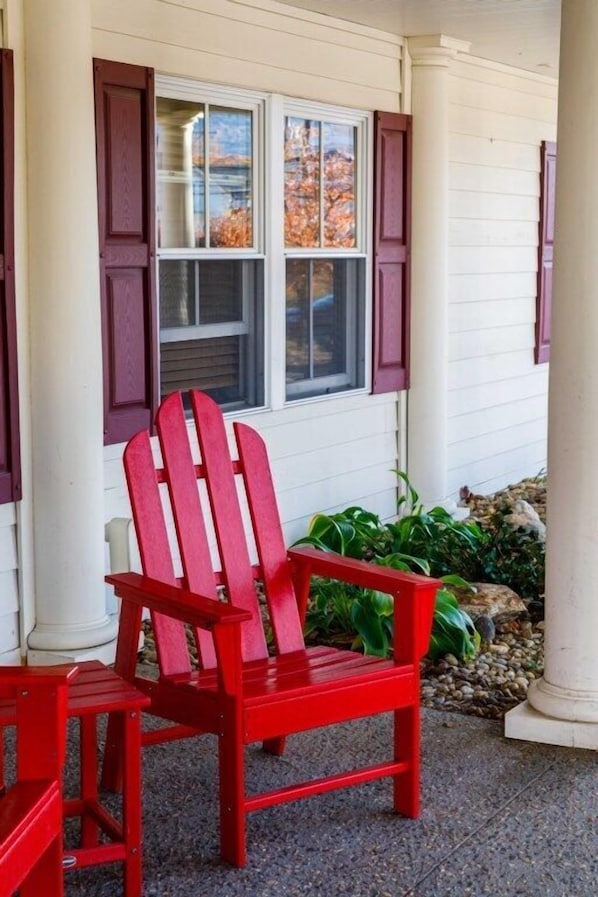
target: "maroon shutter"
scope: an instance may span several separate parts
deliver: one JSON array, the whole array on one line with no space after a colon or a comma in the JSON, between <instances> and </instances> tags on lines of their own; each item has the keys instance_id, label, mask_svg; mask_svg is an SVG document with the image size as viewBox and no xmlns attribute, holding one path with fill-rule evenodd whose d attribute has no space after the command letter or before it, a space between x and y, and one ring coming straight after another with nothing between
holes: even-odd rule
<instances>
[{"instance_id":1,"label":"maroon shutter","mask_svg":"<svg viewBox=\"0 0 598 897\"><path fill-rule=\"evenodd\" d=\"M552 284L556 167L556 143L544 141L541 148L540 196L539 237L536 307L535 363L548 362L550 355Z\"/></svg>"},{"instance_id":2,"label":"maroon shutter","mask_svg":"<svg viewBox=\"0 0 598 897\"><path fill-rule=\"evenodd\" d=\"M376 112L375 116L374 189L374 267L373 369L372 388L374 394L406 389L409 384L410 230L411 117L403 114Z\"/></svg>"},{"instance_id":3,"label":"maroon shutter","mask_svg":"<svg viewBox=\"0 0 598 897\"><path fill-rule=\"evenodd\" d=\"M14 264L14 83L12 50L0 50L0 94L2 106L0 120L0 158L2 214L0 218L0 445L0 503L18 500L22 497L21 488L17 372L17 347Z\"/></svg>"},{"instance_id":4,"label":"maroon shutter","mask_svg":"<svg viewBox=\"0 0 598 897\"><path fill-rule=\"evenodd\" d=\"M158 360L155 273L154 73L148 68L94 59L101 292L104 365L104 423L106 444L124 441L140 429L151 427L158 399Z\"/></svg>"}]
</instances>

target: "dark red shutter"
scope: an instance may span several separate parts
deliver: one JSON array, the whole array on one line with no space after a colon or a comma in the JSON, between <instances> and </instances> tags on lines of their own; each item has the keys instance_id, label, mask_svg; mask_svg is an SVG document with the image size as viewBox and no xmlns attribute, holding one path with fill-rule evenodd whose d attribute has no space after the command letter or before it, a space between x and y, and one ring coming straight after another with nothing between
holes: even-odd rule
<instances>
[{"instance_id":1,"label":"dark red shutter","mask_svg":"<svg viewBox=\"0 0 598 897\"><path fill-rule=\"evenodd\" d=\"M104 365L104 423L106 444L124 441L140 429L151 427L158 399L158 360L155 270L154 79L153 71L148 68L94 59L101 291Z\"/></svg>"},{"instance_id":2,"label":"dark red shutter","mask_svg":"<svg viewBox=\"0 0 598 897\"><path fill-rule=\"evenodd\" d=\"M374 269L373 367L372 393L381 393L406 389L409 384L410 267L410 187L411 165L411 117L403 114L376 112L375 116L374 191Z\"/></svg>"},{"instance_id":3,"label":"dark red shutter","mask_svg":"<svg viewBox=\"0 0 598 897\"><path fill-rule=\"evenodd\" d=\"M556 171L556 143L544 141L541 146L540 201L538 259L536 306L535 362L539 363L548 362L550 355L552 284Z\"/></svg>"},{"instance_id":4,"label":"dark red shutter","mask_svg":"<svg viewBox=\"0 0 598 897\"><path fill-rule=\"evenodd\" d=\"M0 445L0 503L18 500L22 497L21 488L17 372L17 343L15 297L14 248L14 83L12 50L0 50L0 96L2 106L0 120L0 158L2 214L0 218Z\"/></svg>"}]
</instances>

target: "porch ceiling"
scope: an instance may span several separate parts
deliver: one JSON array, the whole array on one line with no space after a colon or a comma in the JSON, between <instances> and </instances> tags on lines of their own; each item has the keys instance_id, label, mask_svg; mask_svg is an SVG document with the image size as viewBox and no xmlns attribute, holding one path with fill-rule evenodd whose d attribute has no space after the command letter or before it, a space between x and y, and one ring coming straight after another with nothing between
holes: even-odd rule
<instances>
[{"instance_id":1,"label":"porch ceiling","mask_svg":"<svg viewBox=\"0 0 598 897\"><path fill-rule=\"evenodd\" d=\"M442 33L471 42L472 55L554 77L558 76L558 61L561 0L280 0L287 5L299 7L394 33L410 36L434 33Z\"/></svg>"}]
</instances>

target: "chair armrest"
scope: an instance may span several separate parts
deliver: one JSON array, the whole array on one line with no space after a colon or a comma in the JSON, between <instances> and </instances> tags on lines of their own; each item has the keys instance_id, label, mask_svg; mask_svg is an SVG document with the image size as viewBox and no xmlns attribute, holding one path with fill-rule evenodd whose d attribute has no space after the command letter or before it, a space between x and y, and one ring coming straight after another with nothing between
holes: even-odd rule
<instances>
[{"instance_id":1,"label":"chair armrest","mask_svg":"<svg viewBox=\"0 0 598 897\"><path fill-rule=\"evenodd\" d=\"M129 572L125 573L106 575L105 581L114 586L116 595L122 599L200 628L210 629L219 624L239 624L250 620L252 616L249 612L219 601L140 574Z\"/></svg>"},{"instance_id":2,"label":"chair armrest","mask_svg":"<svg viewBox=\"0 0 598 897\"><path fill-rule=\"evenodd\" d=\"M428 651L437 590L441 585L441 581L419 574L415 574L377 565L366 561L344 557L333 553L307 547L288 549L288 557L296 572L300 590L306 591L309 578L315 574L401 597L394 604L394 658L396 663L416 663ZM301 614L308 599L306 594L299 596Z\"/></svg>"},{"instance_id":3,"label":"chair armrest","mask_svg":"<svg viewBox=\"0 0 598 897\"><path fill-rule=\"evenodd\" d=\"M428 588L433 584L437 589L441 585L440 581L428 577L374 564L367 561L345 557L334 553L306 547L289 549L288 556L292 564L309 567L310 575L324 576L367 588L373 588L386 593L393 594L407 586L414 588L424 587Z\"/></svg>"}]
</instances>

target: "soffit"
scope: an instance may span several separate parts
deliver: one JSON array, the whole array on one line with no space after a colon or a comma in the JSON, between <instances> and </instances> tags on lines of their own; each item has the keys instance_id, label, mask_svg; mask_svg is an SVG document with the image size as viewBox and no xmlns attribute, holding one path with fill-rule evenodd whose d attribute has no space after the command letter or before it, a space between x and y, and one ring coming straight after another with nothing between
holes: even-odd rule
<instances>
[{"instance_id":1,"label":"soffit","mask_svg":"<svg viewBox=\"0 0 598 897\"><path fill-rule=\"evenodd\" d=\"M286 4L405 36L443 33L452 37L471 42L471 55L557 78L560 22L560 0L280 0Z\"/></svg>"}]
</instances>

